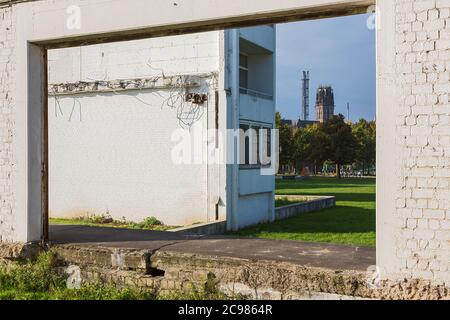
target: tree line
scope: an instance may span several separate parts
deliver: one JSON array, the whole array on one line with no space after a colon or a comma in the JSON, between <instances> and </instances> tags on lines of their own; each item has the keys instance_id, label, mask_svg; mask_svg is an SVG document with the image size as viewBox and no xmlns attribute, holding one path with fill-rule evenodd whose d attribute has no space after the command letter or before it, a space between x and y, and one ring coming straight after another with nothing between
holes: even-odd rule
<instances>
[{"instance_id":1,"label":"tree line","mask_svg":"<svg viewBox=\"0 0 450 320\"><path fill-rule=\"evenodd\" d=\"M375 121L369 121L362 119L356 123L352 124L346 122L344 116L340 114L332 117L327 121L323 123L317 123L304 128L293 129L290 125L282 124L281 118L281 114L277 112L276 123L279 130L280 148L280 168L287 167L295 168L297 172L301 172L305 166L312 165L316 167L320 167L327 163L335 165L337 177L341 179L341 168L347 164L360 169L365 174L370 174L370 169L374 167L376 160L376 125Z\"/></svg>"}]
</instances>

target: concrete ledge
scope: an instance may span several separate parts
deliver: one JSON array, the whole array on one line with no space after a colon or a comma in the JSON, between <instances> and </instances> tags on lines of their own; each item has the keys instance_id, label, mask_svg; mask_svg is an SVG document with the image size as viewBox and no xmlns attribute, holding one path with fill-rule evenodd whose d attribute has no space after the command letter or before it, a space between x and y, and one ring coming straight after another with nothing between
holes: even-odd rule
<instances>
[{"instance_id":1,"label":"concrete ledge","mask_svg":"<svg viewBox=\"0 0 450 320\"><path fill-rule=\"evenodd\" d=\"M152 267L165 270L165 279L170 282L202 284L213 276L219 289L225 293L232 295L241 294L254 299L283 300L299 300L310 299L315 300L378 299L401 300L431 300L450 299L450 289L441 285L433 285L429 282L420 280L412 279L397 282L391 281L381 281L375 286L371 286L374 274L369 272L345 270L335 270L299 265L286 262L280 262L260 260L257 261L237 258L195 255L187 253L164 251L158 251L150 259Z\"/></svg>"},{"instance_id":2,"label":"concrete ledge","mask_svg":"<svg viewBox=\"0 0 450 320\"><path fill-rule=\"evenodd\" d=\"M298 175L278 175L274 178L277 180L306 180L310 179L310 177L306 177Z\"/></svg>"},{"instance_id":3,"label":"concrete ledge","mask_svg":"<svg viewBox=\"0 0 450 320\"><path fill-rule=\"evenodd\" d=\"M314 196L280 195L276 195L275 198L277 200L287 199L290 201L299 201L299 203L294 204L281 207L275 209L275 219L280 220L292 217L301 214L320 210L337 206L336 205L336 198L332 196Z\"/></svg>"},{"instance_id":4,"label":"concrete ledge","mask_svg":"<svg viewBox=\"0 0 450 320\"><path fill-rule=\"evenodd\" d=\"M155 251L109 248L92 245L56 245L51 247L51 251L56 253L62 266L75 265L79 266L82 273L83 282L94 282L101 281L111 283L120 287L129 286L134 286L160 293L165 293L190 287L203 288L208 279L213 278L219 289L229 295L244 295L254 299L342 299L346 297L372 297L367 287L366 273L362 271L339 270L305 266L287 262L248 259L244 258L203 255L196 253L184 253L162 248ZM162 276L151 276L151 270L158 270L162 271Z\"/></svg>"},{"instance_id":5,"label":"concrete ledge","mask_svg":"<svg viewBox=\"0 0 450 320\"><path fill-rule=\"evenodd\" d=\"M220 221L209 223L200 224L184 227L168 230L171 232L182 234L191 235L217 235L224 234L227 230L227 223L224 219L224 221Z\"/></svg>"},{"instance_id":6,"label":"concrete ledge","mask_svg":"<svg viewBox=\"0 0 450 320\"><path fill-rule=\"evenodd\" d=\"M334 300L351 299L406 299L425 300L450 299L450 288L433 284L425 281L410 279L397 282L381 280L373 286L376 275L372 272L366 272L365 268L349 269L344 265L335 263L329 252L341 248L343 256L348 255L348 248L331 246L298 243L299 248L295 250L304 255L303 261L271 260L261 255L254 256L249 253L256 251L250 246L245 247L249 254L242 257L225 252L229 246L235 247L234 242L226 246L226 241L237 241L236 244L246 240L242 239L205 237L197 240L173 241L150 248L146 245L142 248L133 248L134 242L114 243L58 244L50 245L49 249L58 255L62 272L69 266L79 266L83 282L107 282L121 287L134 286L157 293L168 293L174 290L190 290L193 286L200 290L213 281L218 289L229 295L243 295L255 299L308 299L319 300L330 299ZM16 244L0 243L0 253L2 258L14 260L32 256L43 249L38 244ZM325 255L334 262L318 264L317 254ZM367 249L354 247L350 249L357 255ZM314 246L308 251L302 250L302 246ZM324 247L319 253L315 246ZM273 250L273 247L267 247L263 250Z\"/></svg>"},{"instance_id":7,"label":"concrete ledge","mask_svg":"<svg viewBox=\"0 0 450 320\"><path fill-rule=\"evenodd\" d=\"M400 282L382 281L375 288L369 285L373 279L373 274L361 271L329 269L276 261L246 259L233 257L225 257L176 252L164 248L150 254L144 251L122 250L123 255L130 254L136 258L139 254L143 255L141 261L148 265L144 269L160 271L156 276L144 271L143 265L137 269L120 268L109 263L102 263L99 258L94 264L96 254L87 248L81 248L85 255L82 260L78 254L64 254L66 259L61 260L66 265L71 264L80 265L82 281L89 283L100 281L113 284L119 287L134 286L157 293L168 293L174 290L189 290L194 287L200 290L212 280L220 291L231 296L242 295L252 299L277 300L348 300L371 299L428 300L450 299L450 289L440 286L434 286L427 282L419 280L405 280ZM58 246L51 249L60 255L62 247ZM81 250L74 246L65 250ZM88 264L86 260L92 260Z\"/></svg>"},{"instance_id":8,"label":"concrete ledge","mask_svg":"<svg viewBox=\"0 0 450 320\"><path fill-rule=\"evenodd\" d=\"M152 253L152 250L125 249L117 248L107 248L107 247L83 245L79 244L80 245L55 245L51 247L51 251L55 253L58 259L62 262L79 266L83 268L90 268L94 267L107 270L115 269L118 270L135 271L145 275L148 272L149 258Z\"/></svg>"}]
</instances>

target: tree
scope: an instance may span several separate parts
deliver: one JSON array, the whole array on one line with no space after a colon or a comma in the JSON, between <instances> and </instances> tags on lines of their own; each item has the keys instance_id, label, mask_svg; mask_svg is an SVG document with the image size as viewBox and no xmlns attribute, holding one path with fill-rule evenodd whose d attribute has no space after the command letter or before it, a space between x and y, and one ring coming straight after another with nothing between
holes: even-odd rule
<instances>
[{"instance_id":1,"label":"tree","mask_svg":"<svg viewBox=\"0 0 450 320\"><path fill-rule=\"evenodd\" d=\"M307 128L301 128L297 130L294 136L294 156L297 167L301 170L303 169L304 163L310 160L311 146L312 130L308 130Z\"/></svg>"},{"instance_id":2,"label":"tree","mask_svg":"<svg viewBox=\"0 0 450 320\"><path fill-rule=\"evenodd\" d=\"M280 112L276 112L275 121L277 130L278 129L282 128L281 127L281 123L282 119L281 114Z\"/></svg>"},{"instance_id":3,"label":"tree","mask_svg":"<svg viewBox=\"0 0 450 320\"><path fill-rule=\"evenodd\" d=\"M280 152L279 159L280 169L284 166L292 166L294 159L294 144L293 133L292 128L285 124L279 128L279 138Z\"/></svg>"},{"instance_id":4,"label":"tree","mask_svg":"<svg viewBox=\"0 0 450 320\"><path fill-rule=\"evenodd\" d=\"M357 142L356 155L356 160L358 164L362 166L362 169L367 175L370 174L370 168L375 165L376 161L376 125L375 121L369 122L363 119L362 119L352 127L352 131L355 138Z\"/></svg>"},{"instance_id":5,"label":"tree","mask_svg":"<svg viewBox=\"0 0 450 320\"><path fill-rule=\"evenodd\" d=\"M319 130L319 126L315 124L302 129L299 129L296 133L294 137L294 146L295 150L294 154L297 164L303 168L305 162L313 162L316 166L322 163L326 158L329 143L328 138L324 133Z\"/></svg>"},{"instance_id":6,"label":"tree","mask_svg":"<svg viewBox=\"0 0 450 320\"><path fill-rule=\"evenodd\" d=\"M326 145L323 146L325 152L324 157L328 160L334 162L336 165L337 176L340 180L341 176L340 170L342 165L351 164L356 160L356 152L358 145L356 140L353 135L351 126L345 122L344 116L340 114L340 115L331 117L329 120L323 123L319 124L319 131L323 133L323 137L320 138L325 140L322 142ZM315 147L319 148L320 146Z\"/></svg>"},{"instance_id":7,"label":"tree","mask_svg":"<svg viewBox=\"0 0 450 320\"><path fill-rule=\"evenodd\" d=\"M330 152L330 145L331 143L330 138L321 128L320 123L315 125L307 128L310 130L310 139L309 160L315 163L316 166L321 165L329 158L328 156Z\"/></svg>"}]
</instances>

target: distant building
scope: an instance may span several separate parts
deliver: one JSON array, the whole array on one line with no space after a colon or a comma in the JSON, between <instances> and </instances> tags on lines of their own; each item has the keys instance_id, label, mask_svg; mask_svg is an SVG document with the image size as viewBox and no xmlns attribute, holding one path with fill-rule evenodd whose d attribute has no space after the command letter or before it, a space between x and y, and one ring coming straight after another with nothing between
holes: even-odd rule
<instances>
[{"instance_id":1,"label":"distant building","mask_svg":"<svg viewBox=\"0 0 450 320\"><path fill-rule=\"evenodd\" d=\"M322 123L330 119L334 114L335 109L334 100L334 95L333 90L331 86L320 86L317 91L316 102L316 121L303 119L307 113L305 108L302 109L302 114L299 120L294 120L282 119L280 124L289 126L293 130L294 134L298 129L303 129L318 123ZM304 77L303 82L309 81L309 73L304 73ZM305 98L305 89L302 96ZM308 86L304 84L303 86L305 87Z\"/></svg>"},{"instance_id":2,"label":"distant building","mask_svg":"<svg viewBox=\"0 0 450 320\"><path fill-rule=\"evenodd\" d=\"M281 124L282 126L286 125L290 127L296 127L296 121L294 120L283 119L281 120Z\"/></svg>"},{"instance_id":3,"label":"distant building","mask_svg":"<svg viewBox=\"0 0 450 320\"><path fill-rule=\"evenodd\" d=\"M334 114L335 105L334 102L334 96L333 89L329 86L320 86L317 92L316 101L316 120L322 123L330 119Z\"/></svg>"},{"instance_id":4,"label":"distant building","mask_svg":"<svg viewBox=\"0 0 450 320\"><path fill-rule=\"evenodd\" d=\"M299 121L294 120L282 119L281 121L281 125L284 126L285 125L292 129L293 134L294 134L300 129L304 129L315 124L319 123L318 121L306 120L297 120Z\"/></svg>"}]
</instances>

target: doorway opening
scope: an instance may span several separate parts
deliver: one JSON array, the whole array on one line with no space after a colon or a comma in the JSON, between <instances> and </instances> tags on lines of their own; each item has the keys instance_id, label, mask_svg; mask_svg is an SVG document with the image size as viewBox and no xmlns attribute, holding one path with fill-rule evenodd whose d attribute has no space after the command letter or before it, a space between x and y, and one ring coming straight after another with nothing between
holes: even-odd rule
<instances>
[{"instance_id":1,"label":"doorway opening","mask_svg":"<svg viewBox=\"0 0 450 320\"><path fill-rule=\"evenodd\" d=\"M350 245L375 247L376 237L376 60L374 15L370 13L355 16L276 24L276 88L275 92L276 110L276 126L279 131L280 148L279 169L275 184L275 220L281 220L240 230L237 234L254 237L336 243ZM241 57L241 73L245 82L251 72L247 67L248 56ZM247 187L259 192L260 185L252 185ZM252 124L245 122L240 126L247 130ZM239 182L251 184L254 180L250 180ZM245 203L247 197L243 196L239 199ZM240 166L247 171L252 168ZM246 148L252 144L247 141Z\"/></svg>"},{"instance_id":2,"label":"doorway opening","mask_svg":"<svg viewBox=\"0 0 450 320\"><path fill-rule=\"evenodd\" d=\"M64 90L72 90L68 96L75 94L73 90L77 91L79 90L83 93L76 92L76 94L85 95L86 97L83 96L83 100L88 101L89 98L92 98L92 93L87 92L83 92L80 88L80 86L85 86L82 88L90 88L91 85L96 91L100 86L100 91L103 91L102 86L104 86L105 92L100 92L95 94L103 97L110 96L116 98L119 96L116 91L124 89L129 89L128 85L132 86L136 86L136 83L130 82L132 83L123 82L119 81L119 83L109 83L110 80L115 81L125 79L116 79L105 77L105 73L98 72L94 77L90 76L91 79L80 80L70 83L66 89L64 85L61 86L57 83L51 83L51 86L49 86L49 95L50 99L53 99L53 104L49 103L48 107L49 117L50 115L50 111L54 111L54 115L62 118L62 115L64 115L68 118L64 119L68 122L73 122L77 118L82 120L86 118L85 117L84 109L80 104L79 98L76 98L64 96ZM250 83L247 79L247 83L239 83L239 93L246 95L251 95L256 96L262 99L276 101L274 93L269 92L265 92L264 88L260 90L252 90L250 87ZM217 213L217 209L219 206L219 211L224 205L225 207L224 211L229 204L229 202L224 202L224 200L219 197L210 197L207 206L211 206L214 210L207 210L207 215L213 214L215 219L221 215ZM251 180L251 177L246 177L244 171L248 173L251 170L242 170L241 171L239 167L235 167L232 169L237 171L238 181L247 181ZM246 187L239 185L239 187L235 186L238 190L233 190L233 194L237 194L237 196L242 198L242 193L246 193L250 196L253 191L251 190L245 190ZM250 201L240 206L244 210L249 211L252 207L252 203L255 203L254 199L250 199ZM105 153L110 151L110 149L104 149L103 152L99 152L98 158L100 160L104 157ZM270 195L267 199L268 204L267 208L273 207L272 204L274 200ZM107 209L98 210L103 213L110 214L110 211L107 205L103 207ZM104 59L103 51L95 53L100 60ZM216 122L217 124L216 117L212 116L213 117L208 117L208 121L211 120L213 124L211 125L214 126ZM240 120L254 120L252 119L244 119L238 118L237 123L233 124L239 128L240 124ZM148 88L138 88L139 90L136 99L138 102L139 98L140 91L150 89ZM250 68L247 67L247 70L244 70L243 65L239 65L236 67L245 71L250 72ZM147 67L150 62L150 69L154 68L153 61L151 60L147 62ZM46 172L50 174L50 190L51 188L51 168L52 164L50 159L50 171ZM211 97L216 95L209 95L204 101L211 102ZM266 184L265 186L263 182L260 186L262 186L268 190L271 186ZM203 92L194 92L194 94L198 94L201 98L204 94ZM254 193L256 194L271 193L267 191L264 191L259 193ZM275 127L275 118L273 118L272 126ZM123 144L127 145L132 142L128 140ZM50 135L48 141L51 145L52 141ZM108 112L103 112L102 116L108 115ZM91 100L90 104L96 105L96 103ZM238 56L239 55L246 52L237 52ZM67 179L62 183L66 183L71 179ZM254 184L258 184L258 181L253 181ZM127 115L122 115L125 120ZM104 62L104 65L108 65L108 62ZM173 196L169 199L173 202ZM226 216L226 210L222 213ZM118 132L117 135L123 138ZM72 159L65 159L66 162ZM44 225L49 222L44 221ZM183 98L187 99L187 95ZM269 120L267 124L271 124ZM239 211L235 214L239 215ZM276 22L277 18L273 20ZM134 67L139 68L138 65ZM105 134L104 137L109 135ZM338 13L335 15L339 15L339 11ZM270 22L269 20L264 22ZM259 24L256 21L255 24ZM51 52L49 56L53 54ZM124 80L130 80L129 78ZM209 107L208 110L212 110ZM51 204L51 198L50 200L50 206ZM230 201L227 198L226 201ZM73 139L72 142L75 140L77 139ZM247 52L247 57L249 55ZM209 197L209 194L206 196ZM134 119L137 121L138 119ZM65 129L64 127L61 129ZM244 175L241 177L240 175ZM50 193L51 196L51 190Z\"/></svg>"},{"instance_id":3,"label":"doorway opening","mask_svg":"<svg viewBox=\"0 0 450 320\"><path fill-rule=\"evenodd\" d=\"M219 124L220 118L215 116L216 93L219 89L220 63L222 54L220 50L221 31L209 32L69 48L48 50L48 101L49 223L57 225L80 225L166 231L221 219L224 213L213 200L207 186L215 183L215 173L201 157L209 151L202 138L207 129Z\"/></svg>"}]
</instances>

